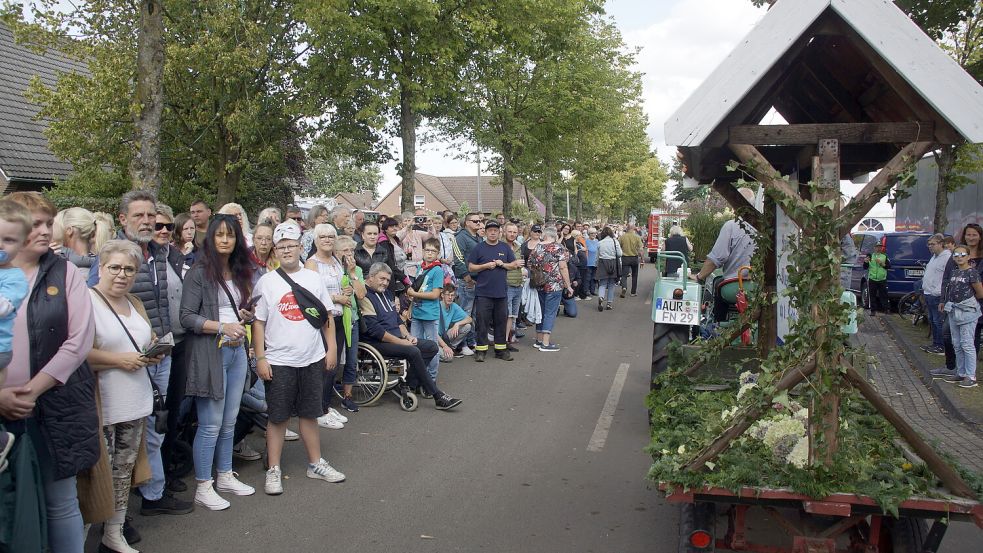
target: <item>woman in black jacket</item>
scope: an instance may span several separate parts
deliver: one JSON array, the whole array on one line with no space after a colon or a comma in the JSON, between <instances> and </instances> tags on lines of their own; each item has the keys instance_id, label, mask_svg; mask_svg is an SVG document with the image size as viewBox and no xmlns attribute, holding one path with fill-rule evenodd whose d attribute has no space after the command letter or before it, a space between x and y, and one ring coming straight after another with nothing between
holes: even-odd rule
<instances>
[{"instance_id":1,"label":"woman in black jacket","mask_svg":"<svg viewBox=\"0 0 983 553\"><path fill-rule=\"evenodd\" d=\"M395 255L391 244L387 242L379 242L380 229L377 223L371 222L364 222L360 231L363 241L355 250L354 255L356 263L366 276L370 268L375 262L382 262L389 266L392 271L392 277L388 289L397 295L406 289L403 282L404 274L396 268Z\"/></svg>"}]
</instances>

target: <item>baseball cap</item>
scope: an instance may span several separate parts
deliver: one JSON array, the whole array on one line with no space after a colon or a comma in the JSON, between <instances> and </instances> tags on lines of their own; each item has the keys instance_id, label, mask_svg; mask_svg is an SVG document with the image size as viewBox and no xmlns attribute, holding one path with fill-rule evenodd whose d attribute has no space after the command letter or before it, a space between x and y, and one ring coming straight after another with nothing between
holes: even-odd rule
<instances>
[{"instance_id":1,"label":"baseball cap","mask_svg":"<svg viewBox=\"0 0 983 553\"><path fill-rule=\"evenodd\" d=\"M542 226L539 224L533 224L531 228L531 232L535 232L538 233L542 232Z\"/></svg>"},{"instance_id":2,"label":"baseball cap","mask_svg":"<svg viewBox=\"0 0 983 553\"><path fill-rule=\"evenodd\" d=\"M276 244L285 239L299 240L301 237L301 232L299 226L294 221L290 220L279 224L275 229L273 235L273 242Z\"/></svg>"},{"instance_id":3,"label":"baseball cap","mask_svg":"<svg viewBox=\"0 0 983 553\"><path fill-rule=\"evenodd\" d=\"M492 228L501 228L501 227L500 223L496 220L495 219L491 219L485 222L485 229Z\"/></svg>"}]
</instances>

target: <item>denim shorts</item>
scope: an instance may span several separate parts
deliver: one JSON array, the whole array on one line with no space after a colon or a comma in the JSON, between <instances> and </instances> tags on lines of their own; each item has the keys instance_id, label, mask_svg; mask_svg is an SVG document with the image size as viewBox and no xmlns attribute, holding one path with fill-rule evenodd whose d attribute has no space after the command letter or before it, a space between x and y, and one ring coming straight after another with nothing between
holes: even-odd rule
<instances>
[{"instance_id":1,"label":"denim shorts","mask_svg":"<svg viewBox=\"0 0 983 553\"><path fill-rule=\"evenodd\" d=\"M518 318L520 311L523 288L522 286L508 286L507 291L507 301L508 317L513 318Z\"/></svg>"}]
</instances>

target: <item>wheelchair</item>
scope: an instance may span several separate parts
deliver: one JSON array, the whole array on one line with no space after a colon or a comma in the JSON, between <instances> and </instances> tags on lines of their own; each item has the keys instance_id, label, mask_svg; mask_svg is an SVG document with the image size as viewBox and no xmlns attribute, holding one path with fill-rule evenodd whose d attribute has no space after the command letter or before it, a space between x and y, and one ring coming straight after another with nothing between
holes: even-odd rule
<instances>
[{"instance_id":1,"label":"wheelchair","mask_svg":"<svg viewBox=\"0 0 983 553\"><path fill-rule=\"evenodd\" d=\"M400 407L403 411L415 411L419 405L419 399L412 390L400 395L398 384L405 381L408 368L407 361L399 359L387 359L374 347L367 343L359 342L358 347L356 367L356 379L352 391L352 399L359 407L375 405L386 392L390 392L398 398ZM334 388L335 393L340 399L343 395L341 384L336 384Z\"/></svg>"}]
</instances>

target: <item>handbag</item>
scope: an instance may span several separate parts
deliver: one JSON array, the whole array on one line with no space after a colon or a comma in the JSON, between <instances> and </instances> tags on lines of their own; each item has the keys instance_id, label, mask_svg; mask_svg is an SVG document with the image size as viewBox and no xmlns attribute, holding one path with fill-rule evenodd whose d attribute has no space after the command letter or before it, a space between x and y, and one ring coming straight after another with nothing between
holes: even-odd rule
<instances>
[{"instance_id":1,"label":"handbag","mask_svg":"<svg viewBox=\"0 0 983 553\"><path fill-rule=\"evenodd\" d=\"M155 432L159 434L166 434L168 427L167 423L168 411L165 406L164 401L164 397L161 393L159 388L153 379L148 369L145 367L152 390L153 407L152 408L152 416L155 418L154 427ZM113 314L126 334L138 354L143 352L119 316L105 297L98 289L92 288Z\"/></svg>"},{"instance_id":2,"label":"handbag","mask_svg":"<svg viewBox=\"0 0 983 553\"><path fill-rule=\"evenodd\" d=\"M288 283L294 295L294 297L304 317L315 329L320 330L327 324L330 315L327 308L324 305L315 295L305 288L299 285L289 277L282 267L275 271Z\"/></svg>"}]
</instances>

